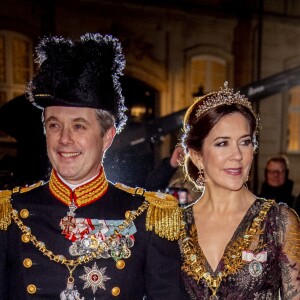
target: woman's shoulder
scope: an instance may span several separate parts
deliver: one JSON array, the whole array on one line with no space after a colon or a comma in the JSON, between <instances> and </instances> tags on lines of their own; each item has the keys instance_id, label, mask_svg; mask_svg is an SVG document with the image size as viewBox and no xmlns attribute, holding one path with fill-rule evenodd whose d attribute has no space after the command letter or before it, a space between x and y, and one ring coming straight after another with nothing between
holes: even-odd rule
<instances>
[{"instance_id":1,"label":"woman's shoulder","mask_svg":"<svg viewBox=\"0 0 300 300\"><path fill-rule=\"evenodd\" d=\"M279 203L277 204L279 212L279 213L281 217L291 221L300 223L300 220L298 215L296 211L285 203Z\"/></svg>"},{"instance_id":2,"label":"woman's shoulder","mask_svg":"<svg viewBox=\"0 0 300 300\"><path fill-rule=\"evenodd\" d=\"M258 197L257 200L258 201L262 204L265 203L271 203L272 205L273 210L278 211L276 212L282 216L285 216L291 218L295 218L299 220L299 217L296 211L286 203L282 202L277 203L276 201L272 199L268 199L260 197Z\"/></svg>"},{"instance_id":3,"label":"woman's shoulder","mask_svg":"<svg viewBox=\"0 0 300 300\"><path fill-rule=\"evenodd\" d=\"M270 218L272 216L276 218L274 219L283 220L281 221L286 220L286 221L290 220L294 222L299 222L299 217L295 210L285 203L282 202L278 203L275 200L262 198L258 197L255 203L259 208L268 207L269 215Z\"/></svg>"}]
</instances>

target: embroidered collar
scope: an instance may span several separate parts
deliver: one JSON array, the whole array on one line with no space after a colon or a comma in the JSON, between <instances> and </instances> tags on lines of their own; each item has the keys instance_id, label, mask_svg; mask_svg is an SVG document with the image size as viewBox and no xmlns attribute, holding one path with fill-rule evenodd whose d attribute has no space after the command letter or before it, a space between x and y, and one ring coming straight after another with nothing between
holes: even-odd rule
<instances>
[{"instance_id":1,"label":"embroidered collar","mask_svg":"<svg viewBox=\"0 0 300 300\"><path fill-rule=\"evenodd\" d=\"M98 199L103 196L106 192L108 188L108 182L105 175L103 167L101 168L100 173L92 180L76 188L72 191L66 184L61 181L57 174L55 170L52 171L50 179L49 184L50 191L53 196L68 206L72 203L72 198L76 206L79 207L90 204Z\"/></svg>"}]
</instances>

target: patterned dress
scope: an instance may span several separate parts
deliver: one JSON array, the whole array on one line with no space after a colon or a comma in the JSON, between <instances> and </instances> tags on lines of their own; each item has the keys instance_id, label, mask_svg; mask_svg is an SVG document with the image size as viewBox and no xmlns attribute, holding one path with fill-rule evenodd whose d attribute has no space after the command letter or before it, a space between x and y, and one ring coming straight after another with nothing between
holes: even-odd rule
<instances>
[{"instance_id":1,"label":"patterned dress","mask_svg":"<svg viewBox=\"0 0 300 300\"><path fill-rule=\"evenodd\" d=\"M180 244L183 260L182 273L186 288L191 299L205 299L240 300L245 299L266 300L281 299L295 300L300 298L300 225L299 218L294 211L284 204L277 204L273 201L258 198L252 205L237 228L231 240L226 247L224 254L215 271L213 271L205 257L198 243L196 228L193 215L192 207L187 208L184 212L185 230L182 230Z\"/></svg>"}]
</instances>

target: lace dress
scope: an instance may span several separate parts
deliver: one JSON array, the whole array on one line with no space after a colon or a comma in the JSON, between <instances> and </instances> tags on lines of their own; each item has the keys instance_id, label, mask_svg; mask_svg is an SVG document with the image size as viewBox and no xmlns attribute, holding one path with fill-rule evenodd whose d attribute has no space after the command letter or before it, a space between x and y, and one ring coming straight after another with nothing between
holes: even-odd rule
<instances>
[{"instance_id":1,"label":"lace dress","mask_svg":"<svg viewBox=\"0 0 300 300\"><path fill-rule=\"evenodd\" d=\"M192 207L187 208L184 212L185 230L182 230L180 244L183 260L182 273L186 288L191 299L205 299L240 300L244 299L267 300L279 299L279 294L284 299L292 300L300 299L300 224L298 216L287 205L279 204L259 198L254 202L245 215L227 246L223 256L214 272L206 259L198 243L197 232L193 216Z\"/></svg>"}]
</instances>

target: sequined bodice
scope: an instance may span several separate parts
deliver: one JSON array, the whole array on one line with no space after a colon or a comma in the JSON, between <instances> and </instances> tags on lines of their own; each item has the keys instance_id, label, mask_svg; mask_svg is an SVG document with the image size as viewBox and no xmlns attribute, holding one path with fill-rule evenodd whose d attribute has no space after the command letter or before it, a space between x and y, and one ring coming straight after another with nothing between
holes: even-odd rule
<instances>
[{"instance_id":1,"label":"sequined bodice","mask_svg":"<svg viewBox=\"0 0 300 300\"><path fill-rule=\"evenodd\" d=\"M278 242L279 234L278 236L279 229L275 220L279 209L271 204L267 211L264 207L267 201L262 199L257 199L249 209L233 235L225 250L224 254L215 271L213 271L202 251L198 243L197 232L191 206L186 210L184 215L186 224L185 233L186 237L185 242L188 238L189 249L181 239L181 248L183 256L183 264L182 271L184 280L191 299L278 299L281 273L278 263L281 253L281 248ZM251 231L252 237L247 244L245 240L250 233L251 225L256 231ZM255 225L260 217L261 219L260 224ZM192 259L186 260L187 255Z\"/></svg>"}]
</instances>

